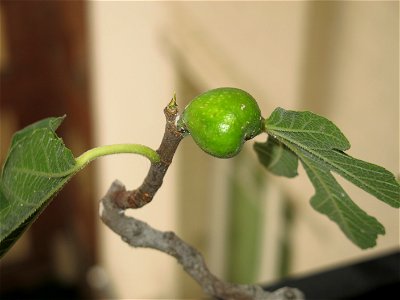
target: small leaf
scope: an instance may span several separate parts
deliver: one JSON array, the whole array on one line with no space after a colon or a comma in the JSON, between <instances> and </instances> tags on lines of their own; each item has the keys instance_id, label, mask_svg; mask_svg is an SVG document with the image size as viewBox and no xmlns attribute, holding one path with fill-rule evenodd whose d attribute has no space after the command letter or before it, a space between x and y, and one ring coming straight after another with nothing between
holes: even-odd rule
<instances>
[{"instance_id":1,"label":"small leaf","mask_svg":"<svg viewBox=\"0 0 400 300\"><path fill-rule=\"evenodd\" d=\"M0 182L0 255L1 257L23 232L35 219L48 203L52 196L72 177L75 164L75 160L70 150L66 148L62 140L54 132L62 122L62 118L49 118L33 124L16 133L12 140L11 146L2 171Z\"/></svg>"},{"instance_id":2,"label":"small leaf","mask_svg":"<svg viewBox=\"0 0 400 300\"><path fill-rule=\"evenodd\" d=\"M302 162L315 189L316 193L311 200L312 206L317 210L327 215L331 220L335 221L347 236L361 248L373 247L376 243L377 234L384 234L384 228L376 219L368 215L357 206L353 202L330 173L332 170L389 205L398 208L400 203L400 187L393 174L379 166L356 159L343 152L351 146L343 134L331 121L310 112L303 112L287 111L278 107L265 122L265 131L283 144L296 154Z\"/></svg>"},{"instance_id":3,"label":"small leaf","mask_svg":"<svg viewBox=\"0 0 400 300\"><path fill-rule=\"evenodd\" d=\"M289 177L289 178L297 176L298 159L296 155L283 144L273 137L269 136L267 141L264 143L260 143L256 142L254 145L254 148L258 156L259 161L270 171L276 175L281 176Z\"/></svg>"}]
</instances>

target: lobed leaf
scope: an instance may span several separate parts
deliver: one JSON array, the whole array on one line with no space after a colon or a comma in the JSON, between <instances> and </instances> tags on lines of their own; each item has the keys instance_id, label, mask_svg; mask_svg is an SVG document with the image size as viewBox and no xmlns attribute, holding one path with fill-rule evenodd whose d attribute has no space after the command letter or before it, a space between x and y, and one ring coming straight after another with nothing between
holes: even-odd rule
<instances>
[{"instance_id":1,"label":"lobed leaf","mask_svg":"<svg viewBox=\"0 0 400 300\"><path fill-rule=\"evenodd\" d=\"M280 159L287 159L273 152L278 152L279 143L290 149L301 161L316 191L311 200L312 206L318 211L325 214L332 220L337 223L344 233L357 245L362 248L373 247L376 243L376 239L379 234L384 234L384 228L376 219L368 215L354 203L329 172L334 171L357 186L368 192L387 204L397 208L400 204L400 186L393 174L381 167L352 157L342 151L349 149L350 144L344 135L331 121L310 112L303 112L287 111L278 107L265 122L265 132L280 142L273 144L269 142L263 146L258 145L256 150L262 163L273 172L278 173L274 170L272 162L277 158L280 166L285 166L285 162L280 162ZM294 159L290 158L288 164Z\"/></svg>"},{"instance_id":2,"label":"lobed leaf","mask_svg":"<svg viewBox=\"0 0 400 300\"><path fill-rule=\"evenodd\" d=\"M359 187L370 193L387 204L392 206L398 208L400 204L400 187L393 174L381 167L361 160L356 159L344 153L345 147L340 147L346 145L347 140L337 127L330 121L324 118L309 112L300 112L288 111L278 108L273 113L270 118L266 120L266 128L268 133L273 135L282 143L289 147L292 151L296 152L295 149L302 149L317 163L326 165L328 169L336 172ZM292 126L288 128L284 128L280 126ZM328 137L331 137L331 142L327 141Z\"/></svg>"},{"instance_id":3,"label":"lobed leaf","mask_svg":"<svg viewBox=\"0 0 400 300\"><path fill-rule=\"evenodd\" d=\"M354 158L339 150L328 151L324 150L319 151L320 156L329 166L332 171L334 171L354 184L392 207L399 208L400 204L400 187L394 176L388 171L382 167Z\"/></svg>"},{"instance_id":4,"label":"lobed leaf","mask_svg":"<svg viewBox=\"0 0 400 300\"><path fill-rule=\"evenodd\" d=\"M314 209L328 216L333 221L337 223L346 236L358 246L363 249L375 246L378 235L383 235L385 232L383 225L377 221L374 217L370 216L361 209L354 203L325 166L317 162L310 156L306 154L304 149L299 149L296 153L298 154L307 173L315 189L316 193L311 199L311 204Z\"/></svg>"}]
</instances>

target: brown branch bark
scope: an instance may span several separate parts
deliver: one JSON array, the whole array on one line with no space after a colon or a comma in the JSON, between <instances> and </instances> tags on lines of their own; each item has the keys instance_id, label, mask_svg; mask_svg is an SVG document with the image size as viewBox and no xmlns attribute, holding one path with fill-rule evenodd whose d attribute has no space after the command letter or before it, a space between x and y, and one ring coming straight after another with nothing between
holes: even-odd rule
<instances>
[{"instance_id":1,"label":"brown branch bark","mask_svg":"<svg viewBox=\"0 0 400 300\"><path fill-rule=\"evenodd\" d=\"M184 136L182 132L178 131L175 122L178 115L178 111L175 96L164 110L164 112L166 119L166 123L164 135L161 143L157 151L160 157L160 162L151 164L149 171L141 186L136 189L131 191L121 190L119 194L115 196L115 201L118 206L123 209L132 208L139 208L152 201L155 194L161 186L163 182L163 179L172 161L175 152L180 142Z\"/></svg>"},{"instance_id":2,"label":"brown branch bark","mask_svg":"<svg viewBox=\"0 0 400 300\"><path fill-rule=\"evenodd\" d=\"M100 217L107 226L117 234L121 236L122 240L134 247L152 248L163 252L176 258L188 274L199 283L205 293L218 299L233 300L297 300L304 299L303 294L297 289L286 287L273 292L264 291L260 286L252 285L241 285L225 282L218 278L209 271L202 255L194 248L186 243L172 232L163 232L155 229L143 222L132 217L129 217L122 213L121 208L116 205L115 199L119 197L120 193L125 191L124 185L118 181L115 181L101 201Z\"/></svg>"}]
</instances>

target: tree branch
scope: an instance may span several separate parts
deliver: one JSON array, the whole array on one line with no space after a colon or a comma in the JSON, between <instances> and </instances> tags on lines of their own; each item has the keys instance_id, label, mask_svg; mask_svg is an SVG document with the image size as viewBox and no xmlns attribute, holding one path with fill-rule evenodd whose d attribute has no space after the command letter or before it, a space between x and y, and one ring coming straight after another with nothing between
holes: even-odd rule
<instances>
[{"instance_id":1,"label":"tree branch","mask_svg":"<svg viewBox=\"0 0 400 300\"><path fill-rule=\"evenodd\" d=\"M297 289L285 287L274 292L264 291L261 287L253 285L241 285L225 282L218 278L209 271L202 255L194 248L186 243L172 232L162 232L135 218L126 216L121 208L117 206L115 200L122 193L126 192L124 185L118 181L115 181L100 202L100 216L103 222L112 230L117 234L121 236L122 240L134 247L152 248L163 252L176 258L183 268L193 279L199 283L205 293L209 295L220 299L245 300L255 299L260 300L292 300L303 299L303 294Z\"/></svg>"},{"instance_id":2,"label":"tree branch","mask_svg":"<svg viewBox=\"0 0 400 300\"><path fill-rule=\"evenodd\" d=\"M136 189L131 191L121 190L119 194L115 198L115 202L121 209L134 208L139 208L152 201L155 194L161 186L165 175L171 163L176 150L180 142L184 136L182 132L178 131L175 122L178 115L178 110L175 97L173 98L164 110L164 112L166 119L166 123L164 135L161 143L157 151L160 156L160 162L151 164L149 171L141 186Z\"/></svg>"},{"instance_id":3,"label":"tree branch","mask_svg":"<svg viewBox=\"0 0 400 300\"><path fill-rule=\"evenodd\" d=\"M175 257L189 275L199 283L205 293L220 299L245 300L255 299L278 300L292 300L303 299L303 295L299 290L290 288L283 288L271 293L263 291L261 287L252 285L239 285L225 282L218 278L209 271L201 254L194 248L187 244L172 232L162 232L151 227L147 224L132 217L127 217L123 211L128 208L139 208L151 201L162 184L166 171L171 163L176 150L184 134L177 129L176 122L178 111L175 96L164 110L166 118L165 132L161 143L157 151L160 157L160 162L151 164L149 171L141 186L135 190L127 191L122 183L115 181L101 201L100 205L101 209L100 216L103 222L112 230L119 235L125 242L134 247L140 247L156 249Z\"/></svg>"}]
</instances>

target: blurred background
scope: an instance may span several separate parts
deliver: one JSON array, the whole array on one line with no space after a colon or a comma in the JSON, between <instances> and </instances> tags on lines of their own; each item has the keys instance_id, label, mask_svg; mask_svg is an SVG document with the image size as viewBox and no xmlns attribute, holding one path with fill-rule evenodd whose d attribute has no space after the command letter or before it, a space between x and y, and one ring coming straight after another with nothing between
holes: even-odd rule
<instances>
[{"instance_id":1,"label":"blurred background","mask_svg":"<svg viewBox=\"0 0 400 300\"><path fill-rule=\"evenodd\" d=\"M0 93L1 159L4 160L13 132L41 118L68 114L58 133L76 156L93 146L118 143L142 143L157 149L165 129L163 109L175 92L181 109L195 96L211 88L230 86L245 89L257 99L265 118L278 106L295 110L310 110L331 119L345 134L353 145L349 153L355 157L381 165L397 175L399 169L399 2L197 2L61 1L0 1ZM314 192L302 168L295 179L273 177L259 167L250 142L238 157L226 161L208 157L188 138L181 143L162 187L151 204L130 213L161 230L172 230L203 253L212 272L228 280L245 283L269 283L291 276L300 276L390 252L399 248L399 213L368 194L338 178L355 202L385 226L387 235L379 237L376 248L363 251L354 246L331 221L311 208L309 201ZM120 179L131 190L141 183L149 166L147 161L136 155L101 158L73 179L58 195L36 222L0 262L0 297L12 299L81 299L117 299L198 298L204 294L171 257L152 250L130 248L98 220L97 202L105 193L114 179Z\"/></svg>"}]
</instances>

